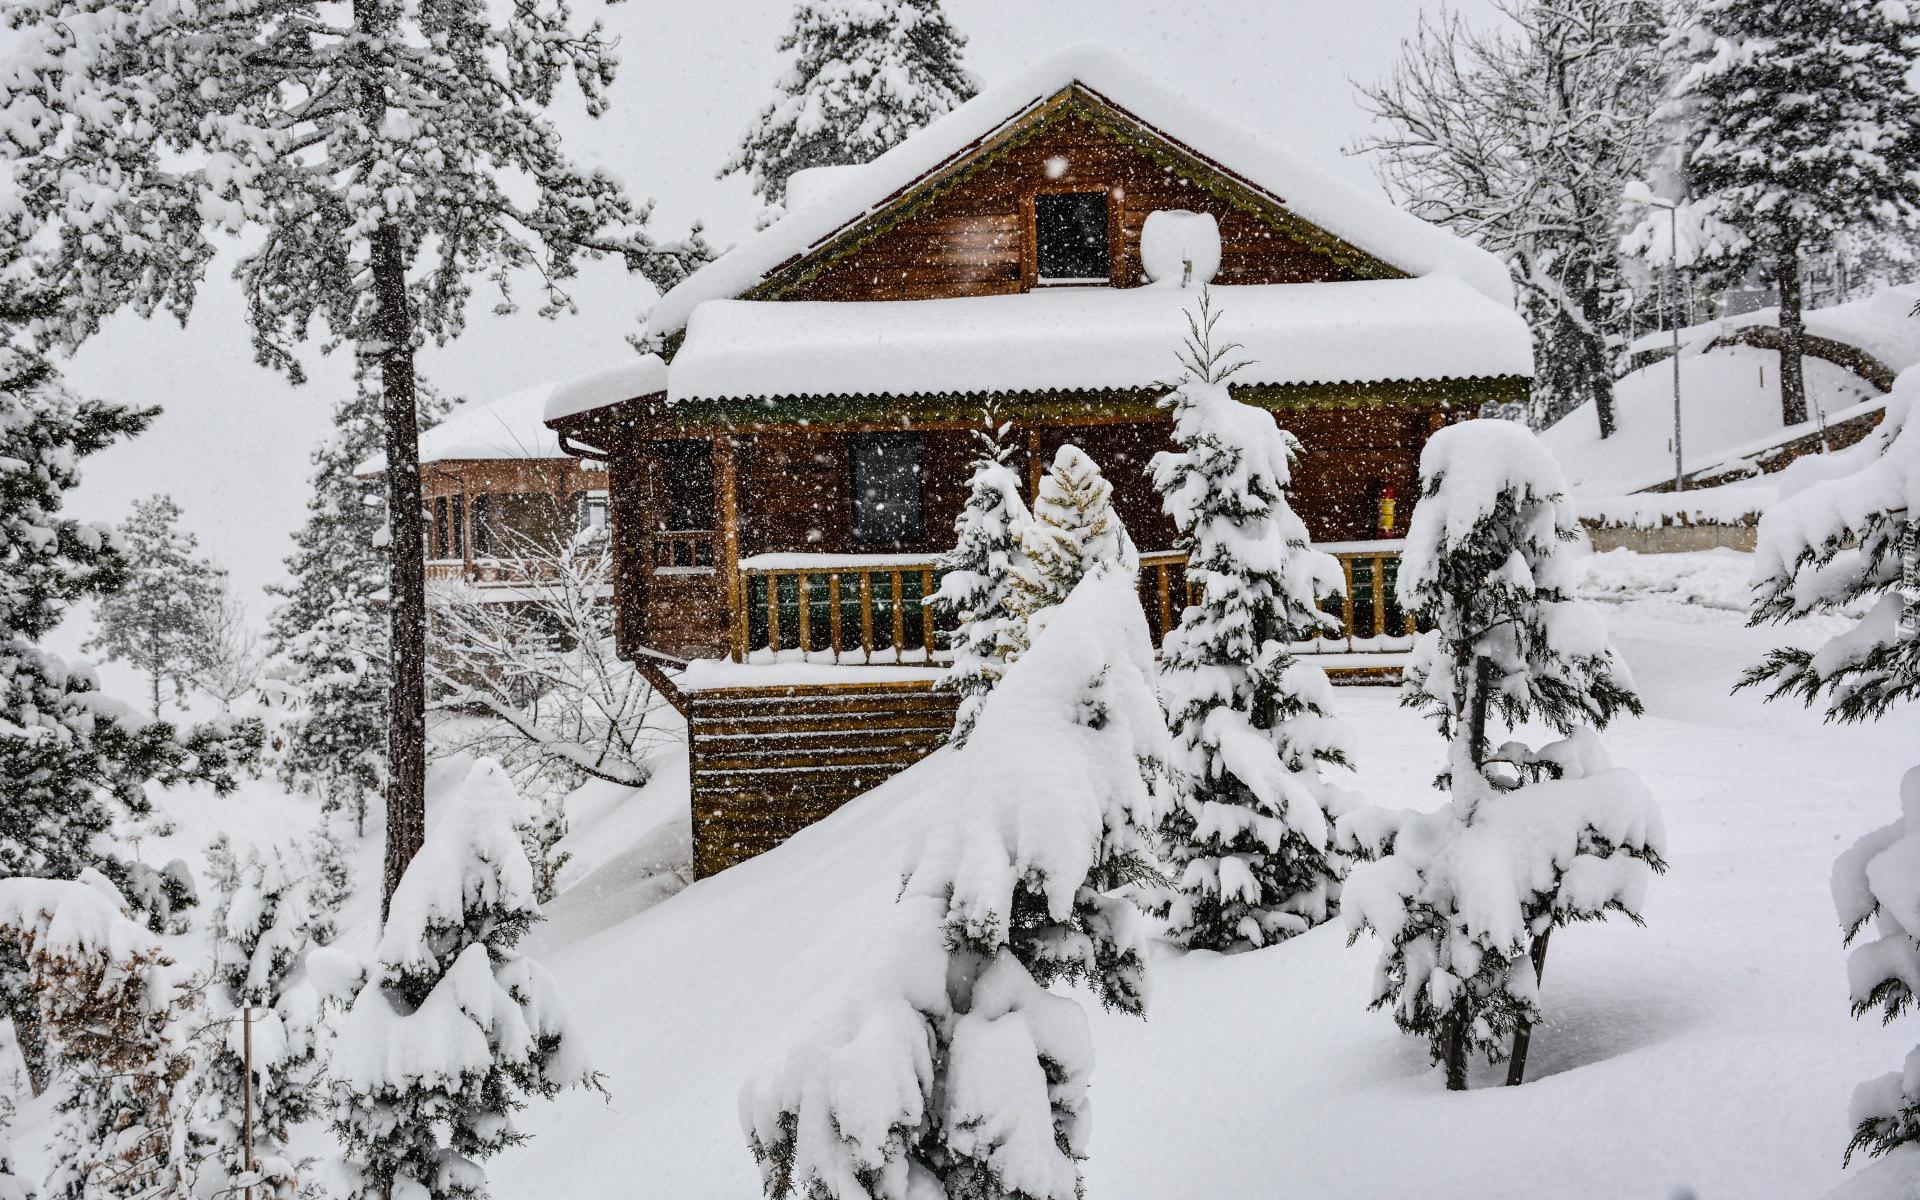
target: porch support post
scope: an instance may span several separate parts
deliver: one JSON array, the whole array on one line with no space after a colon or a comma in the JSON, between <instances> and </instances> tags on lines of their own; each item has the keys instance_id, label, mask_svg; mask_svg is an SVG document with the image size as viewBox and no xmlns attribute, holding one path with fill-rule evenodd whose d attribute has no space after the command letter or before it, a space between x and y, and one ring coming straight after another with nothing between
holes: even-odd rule
<instances>
[{"instance_id":1,"label":"porch support post","mask_svg":"<svg viewBox=\"0 0 1920 1200\"><path fill-rule=\"evenodd\" d=\"M714 463L719 495L720 515L721 568L725 577L729 609L733 661L743 662L747 648L748 617L739 569L737 458L734 440L730 434L722 433L714 437Z\"/></svg>"}]
</instances>

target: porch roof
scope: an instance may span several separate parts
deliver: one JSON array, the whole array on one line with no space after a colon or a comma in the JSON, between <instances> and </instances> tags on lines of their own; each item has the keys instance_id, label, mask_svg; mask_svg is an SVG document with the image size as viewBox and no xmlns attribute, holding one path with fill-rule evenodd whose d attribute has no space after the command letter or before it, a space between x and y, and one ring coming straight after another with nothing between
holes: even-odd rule
<instances>
[{"instance_id":1,"label":"porch roof","mask_svg":"<svg viewBox=\"0 0 1920 1200\"><path fill-rule=\"evenodd\" d=\"M1187 315L1200 298L1198 288L1154 287L1048 289L1013 295L885 302L709 301L694 309L684 343L667 372L668 402L848 396L928 396L1148 389L1170 386L1182 373L1176 357L1188 332ZM1324 384L1530 376L1533 370L1530 333L1520 316L1453 274L1395 280L1213 287L1210 295L1220 315L1215 337L1242 345L1236 357L1252 360L1234 381L1246 385Z\"/></svg>"}]
</instances>

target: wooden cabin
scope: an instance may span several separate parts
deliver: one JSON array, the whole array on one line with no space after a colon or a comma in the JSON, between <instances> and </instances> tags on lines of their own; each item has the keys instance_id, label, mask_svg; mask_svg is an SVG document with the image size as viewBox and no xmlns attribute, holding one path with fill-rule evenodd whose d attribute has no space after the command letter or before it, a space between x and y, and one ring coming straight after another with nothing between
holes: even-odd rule
<instances>
[{"instance_id":1,"label":"wooden cabin","mask_svg":"<svg viewBox=\"0 0 1920 1200\"><path fill-rule=\"evenodd\" d=\"M609 488L605 462L563 452L558 436L543 423L544 410L555 385L548 382L490 402L464 404L420 436L422 493L426 512L426 570L429 583L464 581L477 588L484 602L517 603L531 598L524 575L528 561L565 545L603 546L609 526ZM358 467L362 477L376 477L384 471L384 459L377 458Z\"/></svg>"},{"instance_id":2,"label":"wooden cabin","mask_svg":"<svg viewBox=\"0 0 1920 1200\"><path fill-rule=\"evenodd\" d=\"M609 475L621 652L636 659L697 659L681 677L692 721L698 871L706 873L770 845L937 745L948 698L925 692L941 655L935 616L919 602L934 588L936 555L951 545L980 429L1004 423L1030 490L1060 445L1076 443L1101 465L1142 558L1141 594L1155 637L1179 616L1184 557L1144 471L1171 431L1157 403L1180 373L1177 355L1203 285L1246 366L1232 381L1237 398L1267 410L1302 442L1291 499L1315 539L1348 561L1347 638L1313 647L1346 672L1381 672L1348 652L1406 648L1388 585L1414 496L1418 455L1432 432L1492 401L1524 400L1532 370L1530 341L1501 262L1095 51L1080 49L1045 61L971 101L872 163L796 175L787 215L669 291L648 318L658 357L554 390L546 415L566 451L604 459Z\"/></svg>"}]
</instances>

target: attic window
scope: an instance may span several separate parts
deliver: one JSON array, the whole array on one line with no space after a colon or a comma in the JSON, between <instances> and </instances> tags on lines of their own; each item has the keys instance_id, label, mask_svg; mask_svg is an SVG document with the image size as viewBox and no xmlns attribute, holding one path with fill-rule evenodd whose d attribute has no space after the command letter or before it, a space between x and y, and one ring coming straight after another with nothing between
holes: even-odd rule
<instances>
[{"instance_id":1,"label":"attic window","mask_svg":"<svg viewBox=\"0 0 1920 1200\"><path fill-rule=\"evenodd\" d=\"M1041 193L1035 197L1035 238L1038 280L1043 284L1104 284L1110 281L1107 199L1105 191Z\"/></svg>"}]
</instances>

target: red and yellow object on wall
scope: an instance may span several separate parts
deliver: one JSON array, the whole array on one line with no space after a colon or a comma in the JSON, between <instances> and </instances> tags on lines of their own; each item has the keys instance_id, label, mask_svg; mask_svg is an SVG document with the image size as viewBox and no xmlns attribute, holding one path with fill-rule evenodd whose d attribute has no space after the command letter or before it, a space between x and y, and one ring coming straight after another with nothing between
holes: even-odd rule
<instances>
[{"instance_id":1,"label":"red and yellow object on wall","mask_svg":"<svg viewBox=\"0 0 1920 1200\"><path fill-rule=\"evenodd\" d=\"M1375 487L1375 503L1376 517L1374 535L1376 539L1390 539L1395 536L1394 529L1396 507L1395 490L1393 484L1381 483Z\"/></svg>"}]
</instances>

